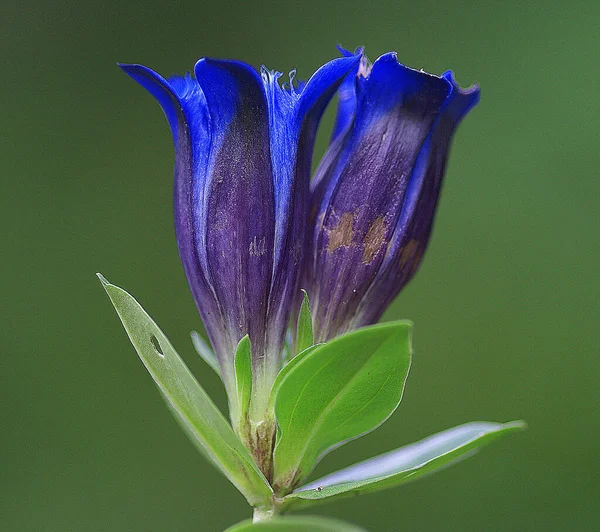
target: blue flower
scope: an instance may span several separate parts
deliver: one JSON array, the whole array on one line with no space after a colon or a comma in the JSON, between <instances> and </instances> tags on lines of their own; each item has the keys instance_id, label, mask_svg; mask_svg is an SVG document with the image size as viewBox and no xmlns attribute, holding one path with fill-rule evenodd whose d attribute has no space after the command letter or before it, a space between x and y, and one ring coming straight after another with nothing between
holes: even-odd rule
<instances>
[{"instance_id":1,"label":"blue flower","mask_svg":"<svg viewBox=\"0 0 600 532\"><path fill-rule=\"evenodd\" d=\"M352 329L377 322L386 308L419 267L430 236L452 135L460 121L479 100L478 86L463 90L457 85L450 71L439 77L405 67L398 62L394 53L382 55L371 67L363 58L358 74L350 74L339 89L338 113L329 148L321 162L311 185L311 232L305 270L304 286L310 295L316 340L324 341Z\"/></svg>"},{"instance_id":2,"label":"blue flower","mask_svg":"<svg viewBox=\"0 0 600 532\"><path fill-rule=\"evenodd\" d=\"M315 341L325 341L357 327L377 322L391 301L416 272L428 244L451 140L458 123L479 100L479 88L460 89L449 71L439 77L401 65L393 53L384 54L371 66L360 49L326 64L305 83L279 85L280 73L262 69L260 73L242 62L200 59L191 75L166 79L142 65L120 65L158 100L170 124L175 145L175 226L179 251L187 279L212 344L229 397L235 397L234 353L239 340L248 333L252 350L253 396L250 415L256 421L263 419L269 390L281 366L284 337L301 287L310 294ZM338 111L329 147L310 183L310 168L317 127L325 107L338 90Z\"/></svg>"},{"instance_id":3,"label":"blue flower","mask_svg":"<svg viewBox=\"0 0 600 532\"><path fill-rule=\"evenodd\" d=\"M202 59L195 65L194 74L166 79L142 65L120 65L123 70L150 92L161 105L172 130L175 147L174 211L178 249L191 290L218 360L223 380L231 398L235 396L234 355L238 341L248 333L252 347L253 402L250 415L262 420L270 387L281 365L281 352L294 297L298 291L305 246L309 201L310 167L317 126L326 105L346 76L358 67L359 56L351 55L328 62L305 83L295 88L292 79L287 87L278 85L280 74L263 69L260 74L243 62Z\"/></svg>"}]
</instances>

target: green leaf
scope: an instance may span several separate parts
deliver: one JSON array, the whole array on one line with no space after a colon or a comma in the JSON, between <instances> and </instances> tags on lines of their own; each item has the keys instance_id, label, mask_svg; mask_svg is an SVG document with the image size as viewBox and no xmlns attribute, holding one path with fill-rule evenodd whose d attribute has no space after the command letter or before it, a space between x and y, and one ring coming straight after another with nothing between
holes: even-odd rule
<instances>
[{"instance_id":1,"label":"green leaf","mask_svg":"<svg viewBox=\"0 0 600 532\"><path fill-rule=\"evenodd\" d=\"M306 291L302 289L303 295L303 302L302 302L299 314L297 327L296 348L296 352L300 353L314 344L313 335L312 320L308 295Z\"/></svg>"},{"instance_id":2,"label":"green leaf","mask_svg":"<svg viewBox=\"0 0 600 532\"><path fill-rule=\"evenodd\" d=\"M313 345L299 353L282 368L277 375L272 387L270 395L270 403L269 410L274 411L277 394L284 379L293 368L306 356L319 346L325 344L322 343Z\"/></svg>"},{"instance_id":3,"label":"green leaf","mask_svg":"<svg viewBox=\"0 0 600 532\"><path fill-rule=\"evenodd\" d=\"M191 337L194 348L207 365L213 369L219 377L221 377L220 368L218 362L214 353L211 348L202 337L199 333L195 331L190 332Z\"/></svg>"},{"instance_id":4,"label":"green leaf","mask_svg":"<svg viewBox=\"0 0 600 532\"><path fill-rule=\"evenodd\" d=\"M411 322L400 321L367 327L347 334L315 348L291 368L280 384L276 397L275 412L278 428L274 459L275 472L274 485L277 492L285 493L302 481L325 454L345 443L375 429L389 417L400 403L411 360Z\"/></svg>"},{"instance_id":5,"label":"green leaf","mask_svg":"<svg viewBox=\"0 0 600 532\"><path fill-rule=\"evenodd\" d=\"M118 314L137 353L167 401L178 422L186 428L186 432L221 471L228 478L253 506L263 506L271 503L272 490L247 450L235 434L229 424L196 380L163 333L133 297L98 274L101 281Z\"/></svg>"},{"instance_id":6,"label":"green leaf","mask_svg":"<svg viewBox=\"0 0 600 532\"><path fill-rule=\"evenodd\" d=\"M525 429L526 425L522 420L509 423L472 422L446 430L415 443L361 462L326 476L299 488L285 498L284 508L295 507L333 500L341 497L393 487L440 470L473 455L481 448L504 435Z\"/></svg>"},{"instance_id":7,"label":"green leaf","mask_svg":"<svg viewBox=\"0 0 600 532\"><path fill-rule=\"evenodd\" d=\"M193 428L173 405L165 394L157 384L156 386L157 390L164 401L167 408L177 423L189 440L199 453L221 473L223 472L220 466L206 450L198 438Z\"/></svg>"},{"instance_id":8,"label":"green leaf","mask_svg":"<svg viewBox=\"0 0 600 532\"><path fill-rule=\"evenodd\" d=\"M247 334L239 342L236 350L234 363L235 369L236 386L238 403L238 423L244 423L248 418L248 412L251 398L252 386L252 370L251 347L249 337Z\"/></svg>"},{"instance_id":9,"label":"green leaf","mask_svg":"<svg viewBox=\"0 0 600 532\"><path fill-rule=\"evenodd\" d=\"M261 521L253 524L251 520L244 521L233 526L225 530L225 532L310 532L365 532L365 530L355 525L334 519L314 516L292 516L288 517L280 517L265 521Z\"/></svg>"}]
</instances>

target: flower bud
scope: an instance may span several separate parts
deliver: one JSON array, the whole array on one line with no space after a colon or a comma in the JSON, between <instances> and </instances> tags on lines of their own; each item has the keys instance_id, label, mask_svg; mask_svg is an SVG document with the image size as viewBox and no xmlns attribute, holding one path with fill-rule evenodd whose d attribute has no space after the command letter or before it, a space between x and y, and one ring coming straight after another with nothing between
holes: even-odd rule
<instances>
[{"instance_id":1,"label":"flower bud","mask_svg":"<svg viewBox=\"0 0 600 532\"><path fill-rule=\"evenodd\" d=\"M451 139L457 124L480 99L477 85L463 91L455 82L450 71L439 77L401 65L392 52L381 56L371 67L364 61L357 75L348 76L340 88L338 113L330 145L311 184L311 230L305 272L305 286L311 298L315 341L324 341L352 329L377 322L388 305L414 274L420 264L429 239Z\"/></svg>"}]
</instances>

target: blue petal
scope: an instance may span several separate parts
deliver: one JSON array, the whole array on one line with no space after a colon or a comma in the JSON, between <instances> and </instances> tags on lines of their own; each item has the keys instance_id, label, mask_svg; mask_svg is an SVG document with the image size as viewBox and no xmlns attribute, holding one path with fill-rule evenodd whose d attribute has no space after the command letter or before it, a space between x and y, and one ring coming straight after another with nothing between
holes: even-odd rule
<instances>
[{"instance_id":1,"label":"blue petal","mask_svg":"<svg viewBox=\"0 0 600 532\"><path fill-rule=\"evenodd\" d=\"M278 82L281 74L263 68L263 78L269 107L270 136L272 164L274 174L276 219L273 281L269 305L270 322L274 331L284 330L289 320L290 304L297 292L305 238L311 164L317 127L326 106L345 77L357 68L360 56L352 56L333 60L322 67L305 83L296 89L292 85L287 89L280 86Z\"/></svg>"},{"instance_id":2,"label":"blue petal","mask_svg":"<svg viewBox=\"0 0 600 532\"><path fill-rule=\"evenodd\" d=\"M222 311L206 278L203 263L205 256L197 251L195 226L198 219L198 182L204 182L206 175L206 156L209 139L203 96L196 81L190 76L170 78L168 81L150 69L141 65L119 65L124 71L153 95L162 107L171 128L175 145L175 169L174 204L175 226L179 252L190 287L215 351L222 353L228 351L231 347L222 325ZM232 370L225 365L221 367L225 385L232 388Z\"/></svg>"},{"instance_id":3,"label":"blue petal","mask_svg":"<svg viewBox=\"0 0 600 532\"><path fill-rule=\"evenodd\" d=\"M346 57L357 56L361 57L359 70L348 75L340 86L338 93L338 103L335 121L331 136L330 142L332 143L349 128L355 115L356 109L356 82L358 76L366 77L370 69L369 61L364 54L364 47L358 47L353 53L345 49L338 45L339 51Z\"/></svg>"},{"instance_id":4,"label":"blue petal","mask_svg":"<svg viewBox=\"0 0 600 532\"><path fill-rule=\"evenodd\" d=\"M321 328L317 333L317 339L324 340L343 331L375 278L385 255L385 250L400 214L409 176L418 155L451 89L450 84L442 78L408 68L398 63L395 54L385 54L377 60L366 77L359 76L356 81L356 109L351 129L333 142L314 179L313 192L313 207L317 213L308 274L315 291L314 320Z\"/></svg>"},{"instance_id":5,"label":"blue petal","mask_svg":"<svg viewBox=\"0 0 600 532\"><path fill-rule=\"evenodd\" d=\"M480 94L479 87L474 85L466 89L461 89L454 79L451 70L441 76L452 84L452 89L444 104L440 113L419 153L410 177L402 210L384 261L370 290L365 296L355 319L354 327L377 321L385 309L401 289L416 273L428 244L433 225L452 137L459 123L478 102Z\"/></svg>"},{"instance_id":6,"label":"blue petal","mask_svg":"<svg viewBox=\"0 0 600 532\"><path fill-rule=\"evenodd\" d=\"M452 91L444 107L445 119L451 122L454 129L475 105L476 106L480 99L480 89L477 83L463 90L455 80L452 70L448 70L442 74L442 77L448 81L452 86Z\"/></svg>"},{"instance_id":7,"label":"blue petal","mask_svg":"<svg viewBox=\"0 0 600 532\"><path fill-rule=\"evenodd\" d=\"M199 197L192 202L197 207L195 235L198 254L206 256L208 279L225 314L226 326L234 342L249 333L257 377L262 378L258 373L265 370L260 364L264 356L267 306L273 265L274 213L273 173L271 163L267 102L260 77L250 66L240 62L203 59L195 65L195 75L205 97L210 120L210 149L207 165L207 179L194 185Z\"/></svg>"},{"instance_id":8,"label":"blue petal","mask_svg":"<svg viewBox=\"0 0 600 532\"><path fill-rule=\"evenodd\" d=\"M206 148L204 140L207 126L206 117L206 103L197 81L188 74L184 77L174 76L167 80L149 68L139 64L118 64L125 72L153 95L161 106L171 128L174 142L177 146L179 132L185 132L190 135L191 147L196 153L195 160L202 160L201 150Z\"/></svg>"},{"instance_id":9,"label":"blue petal","mask_svg":"<svg viewBox=\"0 0 600 532\"><path fill-rule=\"evenodd\" d=\"M172 85L161 76L149 68L138 64L126 64L118 63L118 66L156 98L161 106L171 128L174 140L176 143L178 129L181 118L181 106L179 98Z\"/></svg>"},{"instance_id":10,"label":"blue petal","mask_svg":"<svg viewBox=\"0 0 600 532\"><path fill-rule=\"evenodd\" d=\"M318 119L323 112L326 106L344 79L348 76L355 77L361 58L360 51L347 57L334 59L323 66L312 76L306 84L303 90L298 112L301 116L310 111L318 114Z\"/></svg>"}]
</instances>

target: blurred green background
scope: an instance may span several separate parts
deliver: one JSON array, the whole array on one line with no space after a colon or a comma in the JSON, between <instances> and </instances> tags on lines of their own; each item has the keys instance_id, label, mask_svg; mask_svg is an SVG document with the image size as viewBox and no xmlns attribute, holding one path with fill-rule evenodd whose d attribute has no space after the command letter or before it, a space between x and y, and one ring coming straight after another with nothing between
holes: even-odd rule
<instances>
[{"instance_id":1,"label":"blurred green background","mask_svg":"<svg viewBox=\"0 0 600 532\"><path fill-rule=\"evenodd\" d=\"M185 71L202 55L236 58L286 71L297 66L300 79L337 54L334 45L366 45L370 59L394 49L405 64L438 73L452 67L463 86L477 80L482 85L482 101L457 132L431 246L420 273L389 310L387 318L410 317L416 324L414 364L401 408L381 429L336 451L318 467L317 475L466 421L527 419L531 430L499 442L472 459L419 482L389 491L320 507L313 511L350 520L375 531L598 530L600 525L598 445L600 363L598 341L599 306L598 201L600 192L598 135L600 68L598 42L600 11L597 2L561 3L508 1L334 2L65 2L4 0L0 8L1 112L0 172L2 355L0 378L0 530L220 530L251 515L242 497L198 455L170 417L134 351L95 275L96 270L133 293L162 327L220 407L226 405L219 381L192 350L188 331L201 327L179 263L172 227L172 146L168 127L157 104L116 67L116 61L140 62L167 74ZM321 135L317 152L322 153L326 135Z\"/></svg>"}]
</instances>

